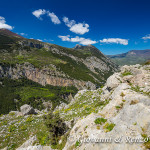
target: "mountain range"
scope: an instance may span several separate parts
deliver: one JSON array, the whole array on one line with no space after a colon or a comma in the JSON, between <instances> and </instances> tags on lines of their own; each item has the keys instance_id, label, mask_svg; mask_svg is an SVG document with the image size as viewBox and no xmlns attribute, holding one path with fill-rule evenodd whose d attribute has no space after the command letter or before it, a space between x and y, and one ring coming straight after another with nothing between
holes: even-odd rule
<instances>
[{"instance_id":1,"label":"mountain range","mask_svg":"<svg viewBox=\"0 0 150 150\"><path fill-rule=\"evenodd\" d=\"M115 55L107 55L107 57L108 57L115 63L122 66L123 65L129 65L142 64L149 60L150 60L150 49L145 49L147 50L132 50L126 53L119 54Z\"/></svg>"}]
</instances>

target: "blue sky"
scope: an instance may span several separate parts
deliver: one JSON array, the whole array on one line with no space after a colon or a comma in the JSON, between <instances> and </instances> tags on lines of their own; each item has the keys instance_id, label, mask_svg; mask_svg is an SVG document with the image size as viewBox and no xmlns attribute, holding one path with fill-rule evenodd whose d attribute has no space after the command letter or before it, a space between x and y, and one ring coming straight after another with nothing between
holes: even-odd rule
<instances>
[{"instance_id":1,"label":"blue sky","mask_svg":"<svg viewBox=\"0 0 150 150\"><path fill-rule=\"evenodd\" d=\"M25 37L28 38L40 39L44 42L48 42L56 44L67 47L73 47L77 44L92 44L102 51L105 54L116 54L126 52L130 50L150 49L150 0L31 0L1 0L0 5L0 28L6 28L10 29L14 32L21 34Z\"/></svg>"}]
</instances>

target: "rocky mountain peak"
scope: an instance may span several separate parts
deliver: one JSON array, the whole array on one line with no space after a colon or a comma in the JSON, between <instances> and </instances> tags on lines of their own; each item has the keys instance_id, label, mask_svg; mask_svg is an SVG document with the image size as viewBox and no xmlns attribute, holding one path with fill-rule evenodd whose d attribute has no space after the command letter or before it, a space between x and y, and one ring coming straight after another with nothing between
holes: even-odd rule
<instances>
[{"instance_id":1,"label":"rocky mountain peak","mask_svg":"<svg viewBox=\"0 0 150 150\"><path fill-rule=\"evenodd\" d=\"M77 44L76 45L74 48L75 49L83 49L92 48L96 48L96 47L90 44L85 46Z\"/></svg>"}]
</instances>

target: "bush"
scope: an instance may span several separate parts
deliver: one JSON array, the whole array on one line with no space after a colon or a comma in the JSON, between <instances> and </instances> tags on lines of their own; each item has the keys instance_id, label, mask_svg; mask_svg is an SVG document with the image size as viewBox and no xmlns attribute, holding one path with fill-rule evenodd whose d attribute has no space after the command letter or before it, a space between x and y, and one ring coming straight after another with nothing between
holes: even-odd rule
<instances>
[{"instance_id":1,"label":"bush","mask_svg":"<svg viewBox=\"0 0 150 150\"><path fill-rule=\"evenodd\" d=\"M107 119L102 118L98 118L94 121L95 123L96 124L100 124L101 125L107 121Z\"/></svg>"},{"instance_id":2,"label":"bush","mask_svg":"<svg viewBox=\"0 0 150 150\"><path fill-rule=\"evenodd\" d=\"M106 132L110 132L112 129L113 131L113 129L115 125L116 124L110 123L106 123L104 127L102 128L106 129Z\"/></svg>"},{"instance_id":3,"label":"bush","mask_svg":"<svg viewBox=\"0 0 150 150\"><path fill-rule=\"evenodd\" d=\"M57 144L60 137L61 136L65 134L68 129L68 128L64 122L60 117L58 113L54 115L51 111L49 114L44 116L45 124L47 127L49 131L51 141L50 141L52 145L56 145Z\"/></svg>"},{"instance_id":4,"label":"bush","mask_svg":"<svg viewBox=\"0 0 150 150\"><path fill-rule=\"evenodd\" d=\"M128 71L124 71L126 72L122 73L122 76L125 76L132 75L132 73Z\"/></svg>"}]
</instances>

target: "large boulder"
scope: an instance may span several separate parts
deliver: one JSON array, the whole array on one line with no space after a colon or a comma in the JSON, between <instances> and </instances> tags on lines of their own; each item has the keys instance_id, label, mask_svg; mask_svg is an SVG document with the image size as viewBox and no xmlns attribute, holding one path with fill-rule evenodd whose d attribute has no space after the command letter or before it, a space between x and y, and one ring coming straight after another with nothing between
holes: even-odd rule
<instances>
[{"instance_id":1,"label":"large boulder","mask_svg":"<svg viewBox=\"0 0 150 150\"><path fill-rule=\"evenodd\" d=\"M106 86L111 89L112 89L116 88L120 83L121 85L122 79L123 78L121 78L119 73L116 73L114 74L107 79Z\"/></svg>"},{"instance_id":2,"label":"large boulder","mask_svg":"<svg viewBox=\"0 0 150 150\"><path fill-rule=\"evenodd\" d=\"M20 107L20 109L22 114L25 115L36 114L35 110L29 105L26 104Z\"/></svg>"}]
</instances>

